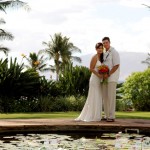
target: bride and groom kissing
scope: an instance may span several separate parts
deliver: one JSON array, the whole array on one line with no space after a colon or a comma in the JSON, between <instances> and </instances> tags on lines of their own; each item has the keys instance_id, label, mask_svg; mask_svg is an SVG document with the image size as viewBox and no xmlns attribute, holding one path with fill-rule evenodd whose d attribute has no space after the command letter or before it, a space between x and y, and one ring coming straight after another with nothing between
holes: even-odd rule
<instances>
[{"instance_id":1,"label":"bride and groom kissing","mask_svg":"<svg viewBox=\"0 0 150 150\"><path fill-rule=\"evenodd\" d=\"M102 43L100 42L95 45L96 53L92 58L90 64L90 70L92 73L89 82L89 89L88 94L85 105L84 106L78 118L74 119L77 121L88 121L86 122L94 121L98 121L105 120L108 122L113 122L115 121L115 117L116 97L116 88L119 77L120 67L120 57L118 52L111 46L110 45L110 39L109 37L105 37L102 39ZM109 70L110 71L106 74L99 73L98 67L103 66L103 65L108 66ZM104 115L102 118L102 109L104 109ZM102 82L103 80L107 80L107 84ZM104 51L105 48L105 53Z\"/></svg>"}]
</instances>

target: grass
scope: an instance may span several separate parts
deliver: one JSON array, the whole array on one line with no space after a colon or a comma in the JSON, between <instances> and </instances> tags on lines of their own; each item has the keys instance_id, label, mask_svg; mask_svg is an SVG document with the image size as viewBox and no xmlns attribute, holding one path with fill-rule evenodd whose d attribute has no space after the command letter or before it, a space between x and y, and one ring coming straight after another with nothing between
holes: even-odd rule
<instances>
[{"instance_id":1,"label":"grass","mask_svg":"<svg viewBox=\"0 0 150 150\"><path fill-rule=\"evenodd\" d=\"M80 113L81 112L47 112L43 113L12 113L4 114L0 114L0 119L32 119L37 118L42 119L47 118L51 119L56 118L69 118L73 119L77 117ZM116 118L120 118L125 119L123 118L132 119L150 119L150 112L116 112Z\"/></svg>"}]
</instances>

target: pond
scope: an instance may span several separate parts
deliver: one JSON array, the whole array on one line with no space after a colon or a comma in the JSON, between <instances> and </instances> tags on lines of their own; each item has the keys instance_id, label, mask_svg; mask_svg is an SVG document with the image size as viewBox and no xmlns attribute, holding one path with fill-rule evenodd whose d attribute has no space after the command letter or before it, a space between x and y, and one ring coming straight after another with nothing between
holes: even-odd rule
<instances>
[{"instance_id":1,"label":"pond","mask_svg":"<svg viewBox=\"0 0 150 150\"><path fill-rule=\"evenodd\" d=\"M150 137L145 135L133 134L129 134L118 132L120 133L114 134L116 133L96 133L92 134L78 133L52 134L25 134L5 135L1 135L0 138L0 150L150 150Z\"/></svg>"}]
</instances>

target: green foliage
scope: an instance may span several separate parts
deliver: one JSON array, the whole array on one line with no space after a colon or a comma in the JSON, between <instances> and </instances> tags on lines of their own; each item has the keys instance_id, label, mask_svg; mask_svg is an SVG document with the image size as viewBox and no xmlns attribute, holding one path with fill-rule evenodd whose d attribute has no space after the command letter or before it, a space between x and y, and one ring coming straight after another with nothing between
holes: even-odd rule
<instances>
[{"instance_id":1,"label":"green foliage","mask_svg":"<svg viewBox=\"0 0 150 150\"><path fill-rule=\"evenodd\" d=\"M86 98L83 96L75 96L77 97L73 96L64 96L66 97L61 96L54 99L56 100L52 101L54 102L50 104L53 106L51 107L51 111L59 111L57 112L64 111L81 111L85 103Z\"/></svg>"},{"instance_id":2,"label":"green foliage","mask_svg":"<svg viewBox=\"0 0 150 150\"><path fill-rule=\"evenodd\" d=\"M124 95L123 99L126 100L132 100L133 105L136 110L149 111L150 109L150 69L148 69L143 72L136 72L134 73L130 76L129 76L123 86L124 94Z\"/></svg>"},{"instance_id":3,"label":"green foliage","mask_svg":"<svg viewBox=\"0 0 150 150\"><path fill-rule=\"evenodd\" d=\"M14 111L12 105L13 103L15 106L15 100L19 99L22 96L31 97L38 96L39 92L40 83L39 80L40 77L39 77L38 73L31 69L32 70L29 70L23 71L24 68L22 63L20 66L17 62L17 58L14 59L14 62L11 57L10 62L11 63L8 63L8 59L2 60L1 58L0 63L0 101L1 109L3 112L7 112Z\"/></svg>"},{"instance_id":4,"label":"green foliage","mask_svg":"<svg viewBox=\"0 0 150 150\"><path fill-rule=\"evenodd\" d=\"M116 99L122 99L123 92L122 85L123 87L123 83L119 83L117 84L116 93Z\"/></svg>"},{"instance_id":5,"label":"green foliage","mask_svg":"<svg viewBox=\"0 0 150 150\"><path fill-rule=\"evenodd\" d=\"M123 97L124 93L122 92L124 92L123 87L123 83L119 83L117 84L116 95L116 111L131 111L133 109L133 105L131 100L124 100Z\"/></svg>"},{"instance_id":6,"label":"green foliage","mask_svg":"<svg viewBox=\"0 0 150 150\"><path fill-rule=\"evenodd\" d=\"M41 96L39 97L38 98L38 106L37 111L40 112L48 112L52 111L54 102L55 101L54 97L48 96Z\"/></svg>"},{"instance_id":7,"label":"green foliage","mask_svg":"<svg viewBox=\"0 0 150 150\"><path fill-rule=\"evenodd\" d=\"M49 80L47 80L44 76L40 78L40 96L50 96L55 97L61 95L61 93L60 89L58 85L58 82L57 81Z\"/></svg>"},{"instance_id":8,"label":"green foliage","mask_svg":"<svg viewBox=\"0 0 150 150\"><path fill-rule=\"evenodd\" d=\"M38 99L34 97L28 97L22 96L18 99L14 99L13 104L11 104L12 110L11 112L37 112L38 104Z\"/></svg>"},{"instance_id":9,"label":"green foliage","mask_svg":"<svg viewBox=\"0 0 150 150\"><path fill-rule=\"evenodd\" d=\"M85 102L85 97L83 98L78 95L88 93L88 89L89 79L90 73L88 69L84 67L77 67L79 66L74 67L70 65L73 76L68 72L66 67L66 73L64 70L64 78L60 81L56 81L48 80L44 77L40 77L37 72L33 69L29 69L25 71L23 64L19 65L17 62L17 58L14 60L10 59L10 63L8 63L8 59L2 60L1 58L0 63L0 112L30 112L43 111L41 112L50 111L62 111L81 110ZM76 97L72 96L66 96L68 95L72 95L75 93ZM72 91L69 89L70 85L73 90ZM66 87L68 91L65 90Z\"/></svg>"},{"instance_id":10,"label":"green foliage","mask_svg":"<svg viewBox=\"0 0 150 150\"><path fill-rule=\"evenodd\" d=\"M133 111L133 105L131 100L117 99L116 102L116 111Z\"/></svg>"},{"instance_id":11,"label":"green foliage","mask_svg":"<svg viewBox=\"0 0 150 150\"><path fill-rule=\"evenodd\" d=\"M15 106L13 103L13 106L15 111L13 112L54 112L71 111L81 111L85 103L86 97L84 96L76 96L78 97L72 96L60 96L56 97L48 96L39 96L38 99L34 98L21 97L18 101L17 99Z\"/></svg>"},{"instance_id":12,"label":"green foliage","mask_svg":"<svg viewBox=\"0 0 150 150\"><path fill-rule=\"evenodd\" d=\"M85 95L87 96L89 85L89 80L91 73L87 67L81 66L75 66L74 68L72 64L67 64L69 65L65 65L65 67L63 73L61 73L59 77L59 81L60 87L63 92L64 95Z\"/></svg>"},{"instance_id":13,"label":"green foliage","mask_svg":"<svg viewBox=\"0 0 150 150\"><path fill-rule=\"evenodd\" d=\"M32 95L33 96L38 94L39 90L38 88L39 84L39 77L38 73L31 69L23 72L23 64L21 65L20 66L17 62L17 58L13 61L11 57L10 64L8 64L8 60L6 58L3 62L2 58L0 61L0 95L3 96L7 96L11 97L16 96L28 96Z\"/></svg>"}]
</instances>

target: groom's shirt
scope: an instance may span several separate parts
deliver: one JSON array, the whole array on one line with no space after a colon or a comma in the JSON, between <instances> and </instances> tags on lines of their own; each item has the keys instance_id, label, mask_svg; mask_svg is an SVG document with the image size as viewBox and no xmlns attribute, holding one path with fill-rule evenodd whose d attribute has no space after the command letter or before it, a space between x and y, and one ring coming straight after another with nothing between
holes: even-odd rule
<instances>
[{"instance_id":1,"label":"groom's shirt","mask_svg":"<svg viewBox=\"0 0 150 150\"><path fill-rule=\"evenodd\" d=\"M120 57L118 52L112 47L110 47L110 49L106 52L104 54L104 62L103 63L108 66L110 70L115 66L120 64ZM119 68L108 78L108 82L118 82L120 71L120 65Z\"/></svg>"}]
</instances>

